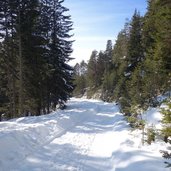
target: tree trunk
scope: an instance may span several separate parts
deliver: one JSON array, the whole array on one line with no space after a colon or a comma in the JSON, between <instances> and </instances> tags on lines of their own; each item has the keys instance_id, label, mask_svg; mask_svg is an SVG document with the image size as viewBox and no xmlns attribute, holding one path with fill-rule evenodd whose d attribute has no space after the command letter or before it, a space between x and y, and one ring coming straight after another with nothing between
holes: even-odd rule
<instances>
[{"instance_id":1,"label":"tree trunk","mask_svg":"<svg viewBox=\"0 0 171 171\"><path fill-rule=\"evenodd\" d=\"M22 116L23 114L23 64L22 53L22 49L21 34L22 34L21 31L21 17L20 8L19 10L19 116Z\"/></svg>"}]
</instances>

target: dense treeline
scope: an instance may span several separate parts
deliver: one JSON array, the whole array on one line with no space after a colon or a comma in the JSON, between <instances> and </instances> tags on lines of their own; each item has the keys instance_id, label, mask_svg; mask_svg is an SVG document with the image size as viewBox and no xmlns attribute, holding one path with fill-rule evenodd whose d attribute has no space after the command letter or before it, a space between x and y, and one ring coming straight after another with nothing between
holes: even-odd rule
<instances>
[{"instance_id":1,"label":"dense treeline","mask_svg":"<svg viewBox=\"0 0 171 171\"><path fill-rule=\"evenodd\" d=\"M49 113L51 109L56 107L56 105L62 105L69 97L72 90L72 68L67 63L70 59L70 54L72 51L72 41L68 40L71 36L69 32L72 30L72 23L69 15L64 13L69 10L62 5L63 0L33 0L29 1L21 0L0 0L0 57L0 115L5 114L7 118L19 117L29 115L37 115Z\"/></svg>"},{"instance_id":2,"label":"dense treeline","mask_svg":"<svg viewBox=\"0 0 171 171\"><path fill-rule=\"evenodd\" d=\"M116 100L120 104L122 112L129 117L129 121L133 123L140 111L145 109L149 106L156 106L158 102L156 97L171 90L171 9L171 1L167 0L149 0L147 12L143 18L136 9L131 20L126 22L124 28L119 33L115 44L113 47L111 40L107 41L107 46L105 51L93 51L90 59L86 65L84 61L82 63L75 66L75 84L77 84L74 94L77 95L86 91L90 96L98 90L101 90L101 96L100 98L106 101ZM79 72L83 67L87 67L85 72Z\"/></svg>"}]
</instances>

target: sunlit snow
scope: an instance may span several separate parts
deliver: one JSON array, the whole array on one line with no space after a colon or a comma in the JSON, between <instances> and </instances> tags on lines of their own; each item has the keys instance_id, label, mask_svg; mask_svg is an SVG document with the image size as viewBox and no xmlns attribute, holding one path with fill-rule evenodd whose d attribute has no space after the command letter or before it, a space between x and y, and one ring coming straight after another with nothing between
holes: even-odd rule
<instances>
[{"instance_id":1,"label":"sunlit snow","mask_svg":"<svg viewBox=\"0 0 171 171\"><path fill-rule=\"evenodd\" d=\"M141 130L132 131L122 115L119 111L119 107L114 103L106 103L95 100L77 99L73 98L68 102L66 110L60 110L44 116L14 119L10 121L0 122L0 171L166 171L170 169L165 168L164 160L161 156L160 150L167 147L164 142L158 141L150 146L148 145L142 146L141 139ZM153 113L155 117L147 115L146 119L154 120L157 124L158 113L153 109L147 113Z\"/></svg>"}]
</instances>

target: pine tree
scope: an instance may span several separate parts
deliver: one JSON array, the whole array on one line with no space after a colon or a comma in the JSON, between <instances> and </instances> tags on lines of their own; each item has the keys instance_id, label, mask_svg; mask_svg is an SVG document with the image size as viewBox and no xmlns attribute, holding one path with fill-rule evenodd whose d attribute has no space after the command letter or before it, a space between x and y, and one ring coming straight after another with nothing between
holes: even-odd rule
<instances>
[{"instance_id":1,"label":"pine tree","mask_svg":"<svg viewBox=\"0 0 171 171\"><path fill-rule=\"evenodd\" d=\"M88 63L87 74L88 87L96 87L98 86L97 77L97 58L98 52L95 50L93 51L92 52L90 59Z\"/></svg>"},{"instance_id":2,"label":"pine tree","mask_svg":"<svg viewBox=\"0 0 171 171\"><path fill-rule=\"evenodd\" d=\"M70 96L70 92L71 93L73 89L72 84L72 67L70 67L67 63L71 58L69 57L72 51L72 41L69 40L70 36L71 37L69 33L72 29L72 23L69 15L67 15L63 14L69 10L62 5L63 1L56 0L52 0L52 6L51 11L52 9L52 15L50 20L51 26L50 42L49 46L50 50L50 57L49 61L52 68L53 72L51 76L50 81L52 81L55 83L49 89L51 94L50 101L53 104L54 108L57 104L62 105L65 103Z\"/></svg>"},{"instance_id":3,"label":"pine tree","mask_svg":"<svg viewBox=\"0 0 171 171\"><path fill-rule=\"evenodd\" d=\"M123 96L125 89L126 78L125 75L128 63L127 64L128 53L128 49L129 31L129 23L126 23L124 29L119 33L115 44L113 50L113 55L112 60L114 68L113 70L114 74L115 81L114 90L114 97L117 101Z\"/></svg>"},{"instance_id":4,"label":"pine tree","mask_svg":"<svg viewBox=\"0 0 171 171\"><path fill-rule=\"evenodd\" d=\"M16 93L16 81L18 78L18 73L16 68L15 67L17 64L17 48L15 40L16 38L15 24L16 20L16 12L15 8L16 2L10 1L0 1L1 5L0 10L0 29L1 35L0 33L2 43L0 48L1 54L1 59L3 71L3 75L2 76L6 79L5 84L6 85L2 84L5 89L6 100L7 104L4 104L6 112L8 118L17 116L16 115L17 106Z\"/></svg>"},{"instance_id":5,"label":"pine tree","mask_svg":"<svg viewBox=\"0 0 171 171\"><path fill-rule=\"evenodd\" d=\"M73 93L73 95L77 97L81 97L85 92L87 86L86 82L87 72L87 62L86 64L84 60L79 64L77 63L74 68L74 73L73 75L74 79L74 83L75 87Z\"/></svg>"},{"instance_id":6,"label":"pine tree","mask_svg":"<svg viewBox=\"0 0 171 171\"><path fill-rule=\"evenodd\" d=\"M144 60L144 52L142 44L142 18L139 13L135 9L135 12L130 23L130 28L128 42L127 49L126 66L127 64L126 69L124 73L125 79L125 89L122 96L123 96L124 102L121 106L126 109L127 113L136 113L136 111L131 110L137 107L133 107L139 105L141 106L142 104L142 98L141 93L142 95L142 89L143 83L141 80L143 76L143 67L141 67L141 65Z\"/></svg>"},{"instance_id":7,"label":"pine tree","mask_svg":"<svg viewBox=\"0 0 171 171\"><path fill-rule=\"evenodd\" d=\"M134 106L139 106L137 107L142 108L144 104L144 100L142 87L144 86L143 78L144 74L143 76L143 70L141 65L140 65L136 67L133 73L131 78L127 83L129 87L128 86L129 92L129 96L131 100L131 105Z\"/></svg>"},{"instance_id":8,"label":"pine tree","mask_svg":"<svg viewBox=\"0 0 171 171\"><path fill-rule=\"evenodd\" d=\"M7 89L7 80L8 80L5 72L5 68L7 68L3 65L4 63L4 59L6 59L2 56L4 55L1 50L0 55L0 122L1 120L1 115L2 115L6 112L7 112L9 101L7 94L6 95ZM0 44L1 48L0 49L2 49L2 44Z\"/></svg>"},{"instance_id":9,"label":"pine tree","mask_svg":"<svg viewBox=\"0 0 171 171\"><path fill-rule=\"evenodd\" d=\"M144 82L146 82L143 92L146 94L147 103L151 104L151 105L155 106L157 101L156 100L157 95L165 92L166 91L170 90L170 85L169 81L170 77L170 70L168 66L169 66L170 60L169 53L170 55L170 50L169 46L170 46L169 38L171 28L170 27L169 16L171 16L170 11L168 8L170 3L171 2L165 1L148 1L148 10L146 14L144 19L143 32L143 45L145 52L145 58L146 58L143 65L144 67ZM153 89L149 88L153 86Z\"/></svg>"},{"instance_id":10,"label":"pine tree","mask_svg":"<svg viewBox=\"0 0 171 171\"><path fill-rule=\"evenodd\" d=\"M130 24L131 25L130 32L130 36L128 44L128 56L127 61L128 59L127 73L132 73L138 64L138 63L142 62L144 58L142 42L142 18L137 10L135 10L135 12L132 18L132 20Z\"/></svg>"},{"instance_id":11,"label":"pine tree","mask_svg":"<svg viewBox=\"0 0 171 171\"><path fill-rule=\"evenodd\" d=\"M86 75L87 73L87 64L83 59L80 64L80 72L79 70L80 74L81 75Z\"/></svg>"},{"instance_id":12,"label":"pine tree","mask_svg":"<svg viewBox=\"0 0 171 171\"><path fill-rule=\"evenodd\" d=\"M163 123L163 127L162 132L164 136L166 141L167 141L168 137L171 137L171 124L170 126L171 122L171 102L169 102L171 101L167 102L167 108L162 109L162 111L161 111L163 116L162 123Z\"/></svg>"},{"instance_id":13,"label":"pine tree","mask_svg":"<svg viewBox=\"0 0 171 171\"><path fill-rule=\"evenodd\" d=\"M104 78L104 73L106 69L105 70L106 65L106 61L104 60L106 60L106 56L104 52L100 51L98 54L97 59L97 76L98 84L99 86L103 84L102 83Z\"/></svg>"},{"instance_id":14,"label":"pine tree","mask_svg":"<svg viewBox=\"0 0 171 171\"><path fill-rule=\"evenodd\" d=\"M107 72L111 69L112 65L112 52L113 48L112 41L110 40L108 40L106 45L106 49L104 53L105 55L105 62L104 60L105 64L105 72Z\"/></svg>"},{"instance_id":15,"label":"pine tree","mask_svg":"<svg viewBox=\"0 0 171 171\"><path fill-rule=\"evenodd\" d=\"M113 84L114 80L112 70L112 54L113 48L112 41L110 40L108 40L106 46L106 50L104 52L105 57L104 60L105 68L103 76L103 85L102 83L103 95L104 93L103 97L106 102L106 100L108 101L110 99L109 96L111 97L113 90Z\"/></svg>"},{"instance_id":16,"label":"pine tree","mask_svg":"<svg viewBox=\"0 0 171 171\"><path fill-rule=\"evenodd\" d=\"M156 42L155 57L157 58L161 58L165 72L167 73L171 71L171 51L170 47L171 41L170 37L171 33L171 21L170 23L171 15L171 9L170 11L171 6L171 2L166 0L162 1L160 0L156 2L156 7L158 10L156 14L156 22L155 24L157 32L156 39L157 40Z\"/></svg>"},{"instance_id":17,"label":"pine tree","mask_svg":"<svg viewBox=\"0 0 171 171\"><path fill-rule=\"evenodd\" d=\"M48 1L46 0L39 1L37 0L27 1L21 0L0 1L2 5L0 8L0 36L1 40L0 51L0 59L1 63L0 74L1 84L0 91L1 93L0 98L4 99L1 106L0 113L5 113L10 118L27 115L28 114L39 115L43 113L49 113L53 105L60 104L62 105L69 97L72 90L72 68L67 63L70 59L72 41L68 41L70 37L69 32L72 28L72 23L69 16L63 14L69 10L62 6L63 1L53 0ZM48 83L52 81L52 85Z\"/></svg>"}]
</instances>

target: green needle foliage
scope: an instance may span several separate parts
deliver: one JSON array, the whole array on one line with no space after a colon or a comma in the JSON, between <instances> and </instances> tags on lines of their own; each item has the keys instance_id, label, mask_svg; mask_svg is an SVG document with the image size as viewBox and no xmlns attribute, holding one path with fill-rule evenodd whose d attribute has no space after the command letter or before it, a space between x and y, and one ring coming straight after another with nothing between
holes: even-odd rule
<instances>
[{"instance_id":1,"label":"green needle foliage","mask_svg":"<svg viewBox=\"0 0 171 171\"><path fill-rule=\"evenodd\" d=\"M0 115L5 114L7 118L19 117L29 115L37 115L49 113L53 109L55 109L57 105L63 105L70 96L73 89L72 82L72 68L66 63L71 59L70 55L72 51L72 44L70 32L72 29L72 22L69 15L64 14L69 10L63 6L63 0L33 0L29 1L21 0L0 0L0 69Z\"/></svg>"},{"instance_id":2,"label":"green needle foliage","mask_svg":"<svg viewBox=\"0 0 171 171\"><path fill-rule=\"evenodd\" d=\"M166 105L167 103L167 108L161 110L161 111L163 115L162 124L163 122L163 127L162 132L163 134L166 138L171 137L171 102L167 102Z\"/></svg>"}]
</instances>

